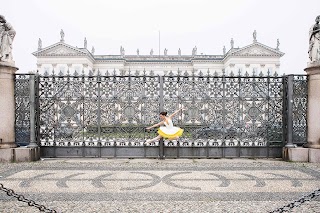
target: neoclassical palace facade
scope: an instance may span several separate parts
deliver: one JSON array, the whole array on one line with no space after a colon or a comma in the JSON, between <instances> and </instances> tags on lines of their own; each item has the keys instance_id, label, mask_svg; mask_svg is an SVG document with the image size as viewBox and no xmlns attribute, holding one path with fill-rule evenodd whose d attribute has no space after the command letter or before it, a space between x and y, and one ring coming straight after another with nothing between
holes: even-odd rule
<instances>
[{"instance_id":1,"label":"neoclassical palace facade","mask_svg":"<svg viewBox=\"0 0 320 213\"><path fill-rule=\"evenodd\" d=\"M76 71L79 74L92 72L95 75L98 71L101 73L117 73L126 74L130 73L133 74L137 71L145 71L146 75L151 72L156 75L161 75L166 74L171 71L174 73L197 72L210 73L212 74L216 72L221 74L223 71L227 74L233 73L237 75L240 71L243 75L245 72L259 74L262 72L265 76L269 71L272 75L274 72L281 73L280 68L280 58L285 54L279 50L279 40L275 48L268 46L257 41L255 31L253 35L253 42L247 46L235 48L233 39L231 39L230 45L230 49L223 48L223 53L219 55L206 55L197 53L197 49L195 46L190 55L181 55L181 50L179 49L176 55L168 55L166 48L163 54L154 55L152 49L149 55L140 55L138 49L135 55L126 55L122 46L118 55L96 55L93 47L90 52L87 48L87 39L84 40L83 48L76 47L65 43L63 30L61 32L61 38L59 42L47 47L42 48L42 43L39 38L38 50L32 54L37 58L37 70L42 74L46 72L51 73L53 71L57 74L61 72L65 74L69 71L70 75Z\"/></svg>"}]
</instances>

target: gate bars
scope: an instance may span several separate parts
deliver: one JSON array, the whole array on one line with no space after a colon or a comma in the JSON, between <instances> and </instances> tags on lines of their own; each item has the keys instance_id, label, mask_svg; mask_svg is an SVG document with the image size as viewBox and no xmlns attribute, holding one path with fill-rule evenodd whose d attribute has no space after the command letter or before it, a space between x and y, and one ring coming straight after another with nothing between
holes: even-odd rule
<instances>
[{"instance_id":1,"label":"gate bars","mask_svg":"<svg viewBox=\"0 0 320 213\"><path fill-rule=\"evenodd\" d=\"M280 157L282 146L301 145L306 142L306 133L307 79L305 75L270 76L241 75L234 76L232 72L230 76L198 72L197 74L180 73L162 76L141 74L137 71L134 75L119 75L115 72L102 74L99 72L95 75L91 72L87 75L75 73L65 75L61 72L57 75L17 74L15 80L16 116L16 142L21 145L34 144L42 147L41 154L45 157L158 157L164 155L168 157ZM174 124L185 129L183 137L177 142L164 141L164 150L159 150L159 142L147 147L143 145L144 139L156 136L155 130L151 132L145 132L145 127L160 121L158 115L161 110L170 113L180 107L188 109L174 118ZM34 122L29 120L35 114Z\"/></svg>"}]
</instances>

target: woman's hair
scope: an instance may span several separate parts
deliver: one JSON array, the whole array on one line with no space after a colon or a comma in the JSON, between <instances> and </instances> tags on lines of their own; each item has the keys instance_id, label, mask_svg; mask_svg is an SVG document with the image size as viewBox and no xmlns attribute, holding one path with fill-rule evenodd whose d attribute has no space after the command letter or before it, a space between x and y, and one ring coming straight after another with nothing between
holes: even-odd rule
<instances>
[{"instance_id":1,"label":"woman's hair","mask_svg":"<svg viewBox=\"0 0 320 213\"><path fill-rule=\"evenodd\" d=\"M167 112L160 112L160 115L167 116Z\"/></svg>"}]
</instances>

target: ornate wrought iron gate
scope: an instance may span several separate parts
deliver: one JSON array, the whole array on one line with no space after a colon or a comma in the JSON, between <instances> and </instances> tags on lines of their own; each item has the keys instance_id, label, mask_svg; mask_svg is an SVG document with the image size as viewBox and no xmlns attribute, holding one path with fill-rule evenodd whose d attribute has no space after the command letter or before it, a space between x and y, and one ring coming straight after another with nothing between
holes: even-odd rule
<instances>
[{"instance_id":1,"label":"ornate wrought iron gate","mask_svg":"<svg viewBox=\"0 0 320 213\"><path fill-rule=\"evenodd\" d=\"M199 73L190 75L186 73L175 75L171 73L165 76L146 75L137 73L126 76L99 72L96 76L91 73L87 76L75 73L71 75L16 75L16 139L18 143L29 143L28 136L35 135L35 141L41 148L42 156L47 157L156 157L165 155L167 157L216 158L225 157L281 157L282 147L287 143L294 143L300 145L306 142L306 119L307 85L306 76L261 76L221 75L216 74L212 75ZM158 115L160 111L166 110L170 113L180 107L188 109L174 118L174 124L185 129L183 137L176 143L164 141L165 150L159 149L159 142L147 147L143 145L144 139L156 136L155 131L146 132L145 127L160 121ZM35 126L30 128L29 115L34 109L35 113ZM30 104L29 87L36 94L34 104ZM34 79L35 83L34 91L28 83Z\"/></svg>"}]
</instances>

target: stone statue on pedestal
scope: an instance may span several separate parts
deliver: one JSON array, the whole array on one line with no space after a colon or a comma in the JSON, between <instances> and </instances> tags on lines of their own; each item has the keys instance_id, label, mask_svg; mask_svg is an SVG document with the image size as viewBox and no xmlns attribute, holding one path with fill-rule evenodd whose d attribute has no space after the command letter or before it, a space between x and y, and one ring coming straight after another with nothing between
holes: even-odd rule
<instances>
[{"instance_id":1,"label":"stone statue on pedestal","mask_svg":"<svg viewBox=\"0 0 320 213\"><path fill-rule=\"evenodd\" d=\"M319 101L320 99L320 81L319 83L320 75L320 28L319 24L320 20L320 15L318 15L315 20L315 23L311 27L309 31L309 48L308 52L310 61L307 65L307 68L303 69L307 72L308 78L307 85L308 83L308 91L307 98L308 96L307 107L307 144L302 145L305 147L310 149L305 154L309 162L319 163L320 161L320 125L319 119L320 113Z\"/></svg>"},{"instance_id":2,"label":"stone statue on pedestal","mask_svg":"<svg viewBox=\"0 0 320 213\"><path fill-rule=\"evenodd\" d=\"M181 56L181 49L179 47L178 51L178 55Z\"/></svg>"},{"instance_id":3,"label":"stone statue on pedestal","mask_svg":"<svg viewBox=\"0 0 320 213\"><path fill-rule=\"evenodd\" d=\"M154 51L152 50L154 49L151 49L150 54L152 56Z\"/></svg>"},{"instance_id":4,"label":"stone statue on pedestal","mask_svg":"<svg viewBox=\"0 0 320 213\"><path fill-rule=\"evenodd\" d=\"M313 25L311 27L309 31L309 50L308 50L310 61L316 61L320 60L320 27L319 23L320 19L320 15L316 17L315 22L317 22Z\"/></svg>"},{"instance_id":5,"label":"stone statue on pedestal","mask_svg":"<svg viewBox=\"0 0 320 213\"><path fill-rule=\"evenodd\" d=\"M15 140L15 108L14 73L19 69L15 65L12 55L12 45L16 32L11 25L8 23L3 15L0 15L0 92L3 94L0 94L0 116L1 120L0 125L0 161L7 161L12 162L19 154L14 152L11 148L17 147ZM31 112L30 114L30 122L31 120ZM31 124L30 125L30 129L32 129Z\"/></svg>"},{"instance_id":6,"label":"stone statue on pedestal","mask_svg":"<svg viewBox=\"0 0 320 213\"><path fill-rule=\"evenodd\" d=\"M223 46L223 55L227 54L226 53L226 48L227 47Z\"/></svg>"},{"instance_id":7,"label":"stone statue on pedestal","mask_svg":"<svg viewBox=\"0 0 320 213\"><path fill-rule=\"evenodd\" d=\"M85 36L84 41L84 48L87 49L87 40Z\"/></svg>"},{"instance_id":8,"label":"stone statue on pedestal","mask_svg":"<svg viewBox=\"0 0 320 213\"><path fill-rule=\"evenodd\" d=\"M13 61L12 52L12 43L14 38L16 34L16 32L13 28L6 20L4 16L0 15L0 61L4 61L11 62Z\"/></svg>"}]
</instances>

